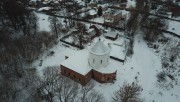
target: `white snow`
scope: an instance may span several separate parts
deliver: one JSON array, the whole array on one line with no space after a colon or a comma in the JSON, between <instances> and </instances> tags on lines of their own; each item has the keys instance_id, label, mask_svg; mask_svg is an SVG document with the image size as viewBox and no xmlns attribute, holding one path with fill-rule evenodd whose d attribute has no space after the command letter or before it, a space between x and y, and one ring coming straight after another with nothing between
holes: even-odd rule
<instances>
[{"instance_id":1,"label":"white snow","mask_svg":"<svg viewBox=\"0 0 180 102\"><path fill-rule=\"evenodd\" d=\"M118 35L117 32L111 31L106 31L108 32L103 34L108 37L114 38Z\"/></svg>"},{"instance_id":2,"label":"white snow","mask_svg":"<svg viewBox=\"0 0 180 102\"><path fill-rule=\"evenodd\" d=\"M121 37L119 37L114 41L107 39L103 37L101 37L101 39L105 45L110 47L110 56L123 60L125 59L126 54L129 41L129 40L125 38L120 36ZM115 31L116 32L112 31L109 31L108 29L107 33L108 31L111 35L111 33L116 33L120 34L123 32L119 32Z\"/></svg>"},{"instance_id":3,"label":"white snow","mask_svg":"<svg viewBox=\"0 0 180 102\"><path fill-rule=\"evenodd\" d=\"M86 75L87 73L93 69L90 65L89 64L88 62L89 52L88 50L82 50L75 52L72 56L68 56L69 58L62 62L61 65L62 65L72 70L81 74L82 75ZM104 67L99 67L101 68L94 69L95 70L102 73L114 73L117 69L119 66L119 64L113 63L115 62L111 59L108 65Z\"/></svg>"},{"instance_id":4,"label":"white snow","mask_svg":"<svg viewBox=\"0 0 180 102\"><path fill-rule=\"evenodd\" d=\"M51 7L42 7L38 9L38 11L49 10L53 8Z\"/></svg>"},{"instance_id":5,"label":"white snow","mask_svg":"<svg viewBox=\"0 0 180 102\"><path fill-rule=\"evenodd\" d=\"M120 88L118 87L121 86L122 86L124 82L131 83L135 81L136 82L140 85L142 86L143 90L141 96L141 97L145 99L146 102L152 102L153 100L156 102L179 102L179 100L180 100L178 96L180 91L179 92L180 87L177 87L169 91L170 90L167 90L159 89L156 84L157 80L156 76L159 71L160 73L161 69L161 61L159 56L155 55L155 53L151 50L153 49L148 48L141 35L139 34L135 36L134 51L132 58L128 58L123 65L119 65L119 67L117 71L117 79L114 84L100 84L96 82L96 90L97 90L102 93L108 102L110 102L111 98L112 95L113 97L113 92ZM159 95L162 91L163 95ZM137 81L135 78L137 75ZM173 95L170 94L174 93L173 94Z\"/></svg>"},{"instance_id":6,"label":"white snow","mask_svg":"<svg viewBox=\"0 0 180 102\"><path fill-rule=\"evenodd\" d=\"M123 45L119 45L119 43L115 44L117 43L114 43L110 45L111 47L111 51L110 56L123 60L125 59L125 56L127 51L124 46L124 43Z\"/></svg>"},{"instance_id":7,"label":"white snow","mask_svg":"<svg viewBox=\"0 0 180 102\"><path fill-rule=\"evenodd\" d=\"M62 62L61 65L62 65L76 72L77 72L82 75L86 75L91 69L88 62L88 54L89 54L87 50L83 50L75 52L72 56L68 56L69 58Z\"/></svg>"},{"instance_id":8,"label":"white snow","mask_svg":"<svg viewBox=\"0 0 180 102\"><path fill-rule=\"evenodd\" d=\"M44 53L42 57L38 60L36 60L33 64L33 66L38 67L37 70L40 75L42 75L42 72L45 67L52 66L60 66L60 63L65 60L65 56L70 56L76 52L76 49L74 48L67 48L62 45L64 43L59 42L58 44L49 50ZM53 56L48 56L48 54L50 51L54 51L55 52ZM39 66L40 60L43 60L42 65L43 66Z\"/></svg>"},{"instance_id":9,"label":"white snow","mask_svg":"<svg viewBox=\"0 0 180 102\"><path fill-rule=\"evenodd\" d=\"M127 3L126 8L131 8L134 7L132 8L136 7L136 1L134 0L127 0Z\"/></svg>"},{"instance_id":10,"label":"white snow","mask_svg":"<svg viewBox=\"0 0 180 102\"><path fill-rule=\"evenodd\" d=\"M100 23L104 23L104 17L96 17L98 18L94 18L92 21Z\"/></svg>"},{"instance_id":11,"label":"white snow","mask_svg":"<svg viewBox=\"0 0 180 102\"><path fill-rule=\"evenodd\" d=\"M142 86L143 90L141 96L141 97L145 99L146 102L153 102L153 100L156 102L180 102L180 86L175 86L172 89L168 90L160 88L157 85L157 76L156 78L157 73L162 72L161 58L148 47L141 34L138 34L135 36L133 48L134 49L134 53L131 57L127 57L127 60L123 63L116 61L112 59L108 62L112 63L106 68L100 68L96 70L104 73L108 72L112 72L116 70L117 70L117 79L114 84L110 83L102 84L99 83L94 81L95 85L95 89L101 93L102 93L106 101L110 102L115 91L126 82L130 83L135 81L136 82L140 85ZM33 66L37 67L37 71L39 72L40 76L45 67L50 66L59 66L64 63L67 67L72 68L72 70L77 71L82 74L86 74L91 69L88 64L88 57L89 51L88 53L87 46L85 50L79 51L78 52L76 48L70 47L70 48L62 46L63 45L60 41L59 43L49 50L44 53L40 59L34 62ZM124 54L123 52L125 51L122 46L124 41L120 38L119 37L116 41L112 41L107 39L102 36L100 37L103 43L108 46L108 43L112 44L111 45L111 51L110 55L113 56L123 59L125 55ZM40 31L50 31L48 17L47 15L36 13L39 18L38 24L39 22ZM170 22L169 21L169 26L168 30L178 34L180 34L180 23L174 21ZM98 17L94 19L95 22L104 23L104 18L102 17ZM56 53L52 56L48 56L49 51L53 51ZM90 43L93 44L100 38L96 38ZM42 66L39 66L40 60L44 60L42 62ZM65 56L66 56L70 57L66 60L65 61ZM91 25L86 23L87 26ZM131 3L131 1L129 0L127 1ZM174 30L171 28L175 28ZM137 79L134 78L137 77Z\"/></svg>"},{"instance_id":12,"label":"white snow","mask_svg":"<svg viewBox=\"0 0 180 102\"><path fill-rule=\"evenodd\" d=\"M39 31L45 31L49 32L50 30L50 22L48 21L48 17L50 16L43 14L39 13L35 13L39 19L38 21L39 27Z\"/></svg>"},{"instance_id":13,"label":"white snow","mask_svg":"<svg viewBox=\"0 0 180 102\"><path fill-rule=\"evenodd\" d=\"M93 9L92 8L89 12L90 15L94 15L98 13Z\"/></svg>"},{"instance_id":14,"label":"white snow","mask_svg":"<svg viewBox=\"0 0 180 102\"><path fill-rule=\"evenodd\" d=\"M175 33L179 35L180 35L180 28L179 30L180 26L180 22L174 21L169 21L169 24L168 31Z\"/></svg>"}]
</instances>

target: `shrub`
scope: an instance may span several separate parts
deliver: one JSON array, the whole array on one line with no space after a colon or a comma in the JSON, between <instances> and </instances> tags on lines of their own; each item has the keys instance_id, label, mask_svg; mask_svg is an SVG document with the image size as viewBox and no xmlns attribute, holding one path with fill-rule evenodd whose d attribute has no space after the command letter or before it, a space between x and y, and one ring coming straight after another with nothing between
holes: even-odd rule
<instances>
[{"instance_id":1,"label":"shrub","mask_svg":"<svg viewBox=\"0 0 180 102\"><path fill-rule=\"evenodd\" d=\"M166 78L166 73L165 72L161 72L157 74L157 77L159 82L164 81L166 80L165 76Z\"/></svg>"},{"instance_id":2,"label":"shrub","mask_svg":"<svg viewBox=\"0 0 180 102\"><path fill-rule=\"evenodd\" d=\"M124 83L124 85L123 86L119 88L119 90L115 92L113 98L112 102L143 102L143 101L140 96L141 92L143 89L139 85L134 83L130 84Z\"/></svg>"}]
</instances>

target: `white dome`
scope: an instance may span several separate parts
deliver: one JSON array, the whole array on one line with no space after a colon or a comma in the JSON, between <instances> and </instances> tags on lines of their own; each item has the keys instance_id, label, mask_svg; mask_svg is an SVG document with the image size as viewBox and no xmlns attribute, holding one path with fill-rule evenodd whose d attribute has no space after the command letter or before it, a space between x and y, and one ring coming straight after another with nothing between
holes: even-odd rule
<instances>
[{"instance_id":1,"label":"white dome","mask_svg":"<svg viewBox=\"0 0 180 102\"><path fill-rule=\"evenodd\" d=\"M110 51L109 46L108 48L105 44L104 46L104 43L99 40L100 41L98 41L90 48L90 52L96 55L103 55L109 53Z\"/></svg>"},{"instance_id":2,"label":"white dome","mask_svg":"<svg viewBox=\"0 0 180 102\"><path fill-rule=\"evenodd\" d=\"M88 60L90 66L92 66L94 68L106 67L108 65L109 61L110 49L105 45L104 44L104 43L99 40L100 41L97 41L94 45L90 47L89 52L90 52L89 55L89 60L88 58L89 62Z\"/></svg>"}]
</instances>

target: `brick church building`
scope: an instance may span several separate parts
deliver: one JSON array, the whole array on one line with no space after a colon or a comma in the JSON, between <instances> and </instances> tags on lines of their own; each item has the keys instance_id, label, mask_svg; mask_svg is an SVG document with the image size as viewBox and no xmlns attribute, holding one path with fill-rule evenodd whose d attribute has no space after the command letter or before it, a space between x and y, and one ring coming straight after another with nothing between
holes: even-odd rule
<instances>
[{"instance_id":1,"label":"brick church building","mask_svg":"<svg viewBox=\"0 0 180 102\"><path fill-rule=\"evenodd\" d=\"M81 84L81 85L85 85L92 79L96 80L98 82L103 83L107 83L114 82L115 79L116 81L116 69L112 63L110 63L110 48L105 45L101 40L99 40L87 50L88 49L77 51L79 52L75 53L60 64L61 70L61 74Z\"/></svg>"}]
</instances>

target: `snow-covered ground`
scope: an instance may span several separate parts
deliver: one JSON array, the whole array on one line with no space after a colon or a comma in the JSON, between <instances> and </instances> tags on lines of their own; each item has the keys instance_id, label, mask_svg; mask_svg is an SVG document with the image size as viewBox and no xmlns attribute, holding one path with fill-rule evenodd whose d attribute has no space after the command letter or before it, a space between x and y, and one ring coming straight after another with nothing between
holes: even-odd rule
<instances>
[{"instance_id":1,"label":"snow-covered ground","mask_svg":"<svg viewBox=\"0 0 180 102\"><path fill-rule=\"evenodd\" d=\"M175 87L169 90L168 90L158 87L157 82L157 74L162 71L161 58L162 57L155 53L153 49L149 48L148 47L146 43L143 39L142 34L138 34L135 36L134 49L134 53L132 57L128 57L126 61L123 63L113 60L112 64L113 63L114 63L118 66L117 75L117 79L114 84L110 83L105 84L101 84L93 80L92 80L95 84L95 89L101 93L102 93L105 98L108 102L110 102L114 92L122 86L124 82L133 83L131 82L136 82L140 85L142 86L143 90L141 96L141 97L145 99L145 102L157 102L180 102L180 86L173 86ZM64 47L61 42L58 42L58 44L53 46L54 47L44 52L40 58L38 60L34 61L33 65L37 68L38 73L41 75L45 67L50 66L60 66L60 63L64 61L65 60L65 56L70 56L74 54L74 53L78 51L76 48L72 47ZM39 31L50 31L48 17L43 14L36 14L39 18ZM180 29L179 31L180 23L174 22L170 22L168 31L172 31L178 34L180 34ZM99 17L92 20L96 22L102 23L104 22L104 18L103 17ZM109 43L109 42L113 43L112 41L105 39L102 35L100 39L104 40L104 43ZM51 51L55 52L52 56L48 56ZM100 38L95 38L92 43L94 43ZM38 66L41 62L42 59L42 66ZM87 27L91 24L86 24ZM176 28L173 31L172 28Z\"/></svg>"},{"instance_id":2,"label":"snow-covered ground","mask_svg":"<svg viewBox=\"0 0 180 102\"><path fill-rule=\"evenodd\" d=\"M50 30L50 26L49 28L50 24L50 23L48 19L49 16L48 16L44 14L39 13L35 13L38 18L39 18L38 22L39 26L39 31L45 31L49 32Z\"/></svg>"},{"instance_id":3,"label":"snow-covered ground","mask_svg":"<svg viewBox=\"0 0 180 102\"><path fill-rule=\"evenodd\" d=\"M34 66L36 66L39 74L42 75L42 72L45 67L52 66L60 66L60 63L65 60L65 56L70 56L75 52L78 50L75 48L67 48L63 46L61 42L60 42L56 45L52 47L54 48L49 49L51 50L45 51L45 52L40 59L35 61L33 65ZM49 56L50 51L54 51L54 54L51 56ZM39 66L39 65L41 62L41 60L43 60L42 63L42 66Z\"/></svg>"},{"instance_id":4,"label":"snow-covered ground","mask_svg":"<svg viewBox=\"0 0 180 102\"><path fill-rule=\"evenodd\" d=\"M168 24L169 28L168 26L168 31L175 33L179 35L180 35L180 29L179 31L180 26L180 22L174 21L169 21L169 26Z\"/></svg>"},{"instance_id":5,"label":"snow-covered ground","mask_svg":"<svg viewBox=\"0 0 180 102\"><path fill-rule=\"evenodd\" d=\"M143 87L142 95L142 98L144 98L146 102L152 102L153 100L156 102L179 102L180 100L179 93L180 95L180 87L176 85L173 89L169 90L163 89L158 87L157 84L157 78L156 76L158 72L162 71L161 58L154 53L153 49L148 48L147 44L145 42L140 34L139 34L135 36L134 50L134 54L129 59L128 57L124 64L120 62L114 60L113 63L114 63L119 67L117 71L117 79L114 84L110 83L106 84L101 84L92 80L95 84L95 89L101 93L102 93L105 98L108 102L110 101L114 91L116 91L119 87L123 85L124 82L129 82L127 83L136 82ZM42 70L46 67L49 66L59 66L61 62L65 61L65 56L69 56L73 55L73 53L77 51L77 49L72 47L68 48L69 47L64 47L60 41L58 44L48 51L46 51L40 59L34 62L34 66L36 66L39 73L42 74ZM55 54L52 56L48 56L48 52L49 52L54 50ZM43 66L39 66L40 60L43 60L42 65ZM97 38L96 37L94 41L93 39L93 43L97 41L99 39ZM107 40L105 38L101 37L101 39ZM137 77L137 79L134 78Z\"/></svg>"},{"instance_id":6,"label":"snow-covered ground","mask_svg":"<svg viewBox=\"0 0 180 102\"><path fill-rule=\"evenodd\" d=\"M127 0L127 3L126 8L136 7L136 0Z\"/></svg>"},{"instance_id":7,"label":"snow-covered ground","mask_svg":"<svg viewBox=\"0 0 180 102\"><path fill-rule=\"evenodd\" d=\"M174 87L174 89L168 90L164 90L158 87L157 86L157 76L156 78L157 73L161 71L162 70L161 65L161 61L160 56L158 56L154 53L152 49L148 48L147 44L144 41L141 35L139 33L135 38L134 49L134 53L132 57L127 59L124 64L119 66L119 70L117 72L117 79L115 83L113 84L100 84L96 82L96 89L101 92L108 101L110 101L114 91L115 91L120 87L118 86L122 86L124 82L126 82L130 83L135 82L139 83L139 85L141 85L143 89L142 94L142 98L144 98L146 102L152 102L153 100L156 102L179 102L180 100L179 96L178 96L180 93L180 87L178 86ZM137 81L135 78L137 75Z\"/></svg>"}]
</instances>

